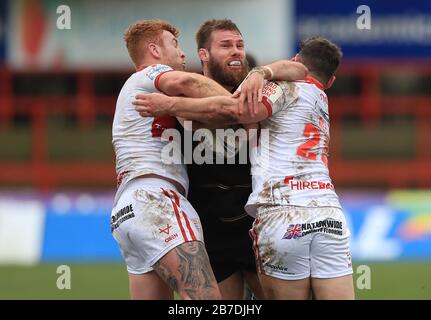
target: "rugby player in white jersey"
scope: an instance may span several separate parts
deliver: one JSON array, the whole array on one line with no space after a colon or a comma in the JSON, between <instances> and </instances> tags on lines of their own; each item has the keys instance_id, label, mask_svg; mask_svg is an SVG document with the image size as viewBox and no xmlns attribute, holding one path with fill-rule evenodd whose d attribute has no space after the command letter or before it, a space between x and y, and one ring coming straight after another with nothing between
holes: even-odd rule
<instances>
[{"instance_id":1,"label":"rugby player in white jersey","mask_svg":"<svg viewBox=\"0 0 431 320\"><path fill-rule=\"evenodd\" d=\"M183 299L220 299L220 293L204 247L201 224L197 214L185 197L188 189L188 181L185 165L168 165L162 162L161 150L168 142L161 139L162 132L166 129L175 127L176 121L174 117L159 117L143 118L135 111L132 101L136 94L141 93L162 92L173 95L182 95L196 97L229 94L217 83L200 75L184 72L185 57L177 42L178 31L167 22L158 20L145 20L130 26L124 36L129 54L137 70L125 83L118 97L112 130L118 180L118 186L111 217L111 229L124 257L129 275L131 299L173 299L173 291L177 291Z\"/></svg>"},{"instance_id":2,"label":"rugby player in white jersey","mask_svg":"<svg viewBox=\"0 0 431 320\"><path fill-rule=\"evenodd\" d=\"M250 89L261 83L262 77L271 78L271 69L254 69L242 86L241 98L214 97L201 99L191 99L158 95L148 96L137 109L143 115L150 115L155 112L162 114L180 114L188 110L194 110L196 117L204 110L220 108L229 109L237 116L237 122L244 123L259 122L261 129L268 132L268 140L259 142L257 154L266 155L268 161L252 161L253 191L246 206L247 212L256 218L250 234L253 239L260 281L267 299L308 299L311 289L316 299L354 299L351 259L349 244L350 235L342 209L330 178L328 168L329 119L328 100L324 90L330 87L335 79L334 74L341 59L341 51L336 45L321 37L305 39L295 60L304 64L309 70L309 76L305 81L287 82L267 82L263 88L263 98L250 93ZM239 113L240 106L244 101L250 112Z\"/></svg>"}]
</instances>

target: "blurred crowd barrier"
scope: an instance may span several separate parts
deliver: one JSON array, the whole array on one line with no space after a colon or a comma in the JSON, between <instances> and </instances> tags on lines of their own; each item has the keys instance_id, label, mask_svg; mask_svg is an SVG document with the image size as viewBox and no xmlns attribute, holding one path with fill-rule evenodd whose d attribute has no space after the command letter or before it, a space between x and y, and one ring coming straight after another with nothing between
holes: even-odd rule
<instances>
[{"instance_id":1,"label":"blurred crowd barrier","mask_svg":"<svg viewBox=\"0 0 431 320\"><path fill-rule=\"evenodd\" d=\"M209 18L229 18L236 22L242 31L248 51L262 64L278 59L291 57L298 49L301 39L322 34L341 46L344 56L334 87L328 90L331 117L330 166L332 177L337 187L354 188L431 188L431 2L418 0L409 1L393 0L389 6L384 2L353 0L316 1L270 0L266 2L237 0L219 2L183 0L180 7L176 0L150 1L131 0L125 5L117 1L91 1L77 0L68 4L68 10L58 10L63 3L55 0L1 0L0 5L0 176L0 187L32 187L38 190L50 191L64 187L114 188L115 174L110 132L116 97L122 85L133 70L121 36L129 25L139 19L160 18L170 21L182 31L180 41L187 56L188 70L199 72L200 64L197 58L194 36L200 24ZM58 23L66 19L62 14L69 14L70 29L60 28Z\"/></svg>"},{"instance_id":2,"label":"blurred crowd barrier","mask_svg":"<svg viewBox=\"0 0 431 320\"><path fill-rule=\"evenodd\" d=\"M114 157L111 142L111 128L117 93L128 76L128 72L102 71L44 72L12 72L4 68L0 73L1 102L0 107L0 167L0 186L32 186L37 189L47 191L63 187L115 187ZM393 62L382 63L370 62L347 62L340 68L334 87L328 90L331 122L330 158L329 163L332 177L337 187L360 188L431 188L431 82L431 64L416 62L397 64Z\"/></svg>"}]
</instances>

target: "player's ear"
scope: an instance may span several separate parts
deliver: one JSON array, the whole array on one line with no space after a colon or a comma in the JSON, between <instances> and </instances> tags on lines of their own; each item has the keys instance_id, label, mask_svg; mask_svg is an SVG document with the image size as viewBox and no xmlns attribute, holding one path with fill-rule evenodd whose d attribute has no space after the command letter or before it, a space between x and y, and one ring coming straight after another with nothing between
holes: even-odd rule
<instances>
[{"instance_id":1,"label":"player's ear","mask_svg":"<svg viewBox=\"0 0 431 320\"><path fill-rule=\"evenodd\" d=\"M336 79L335 75L334 74L329 80L326 85L325 89L326 89L330 88Z\"/></svg>"},{"instance_id":2,"label":"player's ear","mask_svg":"<svg viewBox=\"0 0 431 320\"><path fill-rule=\"evenodd\" d=\"M209 53L207 49L203 48L199 48L198 53L199 59L203 62L208 62L209 60Z\"/></svg>"},{"instance_id":3,"label":"player's ear","mask_svg":"<svg viewBox=\"0 0 431 320\"><path fill-rule=\"evenodd\" d=\"M150 43L149 45L148 43L148 50L152 56L159 59L160 57L160 49L158 45L154 43Z\"/></svg>"}]
</instances>

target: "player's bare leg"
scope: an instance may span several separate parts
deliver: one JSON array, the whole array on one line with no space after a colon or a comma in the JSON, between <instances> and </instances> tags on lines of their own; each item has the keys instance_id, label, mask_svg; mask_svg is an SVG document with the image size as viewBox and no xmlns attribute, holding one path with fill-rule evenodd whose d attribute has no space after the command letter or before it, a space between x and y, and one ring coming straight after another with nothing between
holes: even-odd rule
<instances>
[{"instance_id":1,"label":"player's bare leg","mask_svg":"<svg viewBox=\"0 0 431 320\"><path fill-rule=\"evenodd\" d=\"M320 300L354 300L355 298L354 292L353 279L352 275L347 275L341 277L326 279L312 278L311 283L315 299Z\"/></svg>"},{"instance_id":2,"label":"player's bare leg","mask_svg":"<svg viewBox=\"0 0 431 320\"><path fill-rule=\"evenodd\" d=\"M221 299L221 295L203 243L198 241L190 241L182 244L171 250L154 265L154 269L157 273L174 291L178 292L183 300L210 300Z\"/></svg>"},{"instance_id":3,"label":"player's bare leg","mask_svg":"<svg viewBox=\"0 0 431 320\"><path fill-rule=\"evenodd\" d=\"M151 272L143 274L129 274L129 282L131 298L133 300L173 300L173 292L171 288L159 277L155 271L151 271Z\"/></svg>"},{"instance_id":4,"label":"player's bare leg","mask_svg":"<svg viewBox=\"0 0 431 320\"><path fill-rule=\"evenodd\" d=\"M244 299L245 289L245 282L247 284L257 299L264 299L263 291L260 285L259 279L255 273L246 271L242 272L238 271L233 274L224 280L219 283L219 287L222 295L222 299L227 300L240 300Z\"/></svg>"},{"instance_id":5,"label":"player's bare leg","mask_svg":"<svg viewBox=\"0 0 431 320\"><path fill-rule=\"evenodd\" d=\"M258 275L255 272L245 271L244 270L243 275L245 281L253 293L256 299L260 300L264 299L264 294L263 289L260 283Z\"/></svg>"},{"instance_id":6,"label":"player's bare leg","mask_svg":"<svg viewBox=\"0 0 431 320\"><path fill-rule=\"evenodd\" d=\"M218 284L219 286L223 301L224 300L242 300L244 295L244 280L242 276L241 272L237 271L222 281Z\"/></svg>"},{"instance_id":7,"label":"player's bare leg","mask_svg":"<svg viewBox=\"0 0 431 320\"><path fill-rule=\"evenodd\" d=\"M303 279L299 280L283 280L262 274L259 274L259 278L265 295L265 299L270 300L308 300L310 296L310 278Z\"/></svg>"}]
</instances>

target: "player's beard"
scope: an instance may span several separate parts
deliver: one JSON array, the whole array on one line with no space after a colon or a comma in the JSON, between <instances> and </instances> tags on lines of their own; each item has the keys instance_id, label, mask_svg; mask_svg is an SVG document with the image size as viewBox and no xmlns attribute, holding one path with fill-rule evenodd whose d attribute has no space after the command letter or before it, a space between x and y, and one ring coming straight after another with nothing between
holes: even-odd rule
<instances>
[{"instance_id":1,"label":"player's beard","mask_svg":"<svg viewBox=\"0 0 431 320\"><path fill-rule=\"evenodd\" d=\"M247 76L249 69L248 63L246 59L242 60L242 66L241 70L236 71L228 70L227 66L224 65L212 58L209 61L209 70L211 74L211 78L223 86L228 87L237 88L245 78Z\"/></svg>"}]
</instances>

